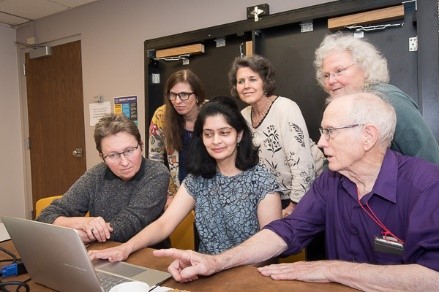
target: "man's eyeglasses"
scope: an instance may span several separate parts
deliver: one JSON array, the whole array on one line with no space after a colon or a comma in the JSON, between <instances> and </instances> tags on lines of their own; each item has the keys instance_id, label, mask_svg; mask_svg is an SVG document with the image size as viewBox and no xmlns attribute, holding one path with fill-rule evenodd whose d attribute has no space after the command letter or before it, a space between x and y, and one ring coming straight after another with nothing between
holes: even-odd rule
<instances>
[{"instance_id":1,"label":"man's eyeglasses","mask_svg":"<svg viewBox=\"0 0 439 292\"><path fill-rule=\"evenodd\" d=\"M168 98L170 101L174 101L178 97L181 99L179 100L185 101L189 99L192 94L195 94L192 92L183 92L177 93L171 92L168 94Z\"/></svg>"},{"instance_id":2,"label":"man's eyeglasses","mask_svg":"<svg viewBox=\"0 0 439 292\"><path fill-rule=\"evenodd\" d=\"M111 153L107 155L103 155L104 160L115 162L120 160L122 154L126 158L133 156L136 150L138 149L139 145L139 144L135 147L129 147L124 150L125 151L119 152L111 152Z\"/></svg>"},{"instance_id":3,"label":"man's eyeglasses","mask_svg":"<svg viewBox=\"0 0 439 292\"><path fill-rule=\"evenodd\" d=\"M327 72L328 73L323 73L321 80L325 81L325 82L329 80L331 76L335 78L338 77L339 77L345 74L346 70L355 65L355 63L343 68L339 68L335 70L335 71L331 73Z\"/></svg>"},{"instance_id":4,"label":"man's eyeglasses","mask_svg":"<svg viewBox=\"0 0 439 292\"><path fill-rule=\"evenodd\" d=\"M360 124L352 124L354 125L350 125L338 127L319 128L320 134L327 140L329 140L334 133L336 131L342 129L347 129L354 128L362 125Z\"/></svg>"}]
</instances>

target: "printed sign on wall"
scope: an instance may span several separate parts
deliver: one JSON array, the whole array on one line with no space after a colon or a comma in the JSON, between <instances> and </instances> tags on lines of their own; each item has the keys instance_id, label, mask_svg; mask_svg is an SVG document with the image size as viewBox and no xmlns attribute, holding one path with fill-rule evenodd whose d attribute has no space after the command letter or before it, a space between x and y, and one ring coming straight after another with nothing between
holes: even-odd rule
<instances>
[{"instance_id":1,"label":"printed sign on wall","mask_svg":"<svg viewBox=\"0 0 439 292\"><path fill-rule=\"evenodd\" d=\"M120 97L115 97L114 100L114 113L117 114L124 114L124 115L132 120L138 125L138 117L137 100L137 96L124 96Z\"/></svg>"}]
</instances>

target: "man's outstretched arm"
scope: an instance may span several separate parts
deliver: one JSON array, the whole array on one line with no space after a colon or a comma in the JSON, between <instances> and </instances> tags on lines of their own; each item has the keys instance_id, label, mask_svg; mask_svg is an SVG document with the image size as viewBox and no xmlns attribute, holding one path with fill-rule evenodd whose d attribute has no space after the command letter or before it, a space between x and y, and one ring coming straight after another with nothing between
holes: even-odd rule
<instances>
[{"instance_id":1,"label":"man's outstretched arm","mask_svg":"<svg viewBox=\"0 0 439 292\"><path fill-rule=\"evenodd\" d=\"M167 249L154 251L154 255L162 257L167 256L175 258L168 269L176 281L183 282L188 282L198 279L198 276L205 276L213 274L223 270L242 265L253 264L259 263L278 255L287 249L287 245L283 239L273 232L269 230L264 229L253 236L241 244L227 251L218 255L207 255L187 250Z\"/></svg>"}]
</instances>

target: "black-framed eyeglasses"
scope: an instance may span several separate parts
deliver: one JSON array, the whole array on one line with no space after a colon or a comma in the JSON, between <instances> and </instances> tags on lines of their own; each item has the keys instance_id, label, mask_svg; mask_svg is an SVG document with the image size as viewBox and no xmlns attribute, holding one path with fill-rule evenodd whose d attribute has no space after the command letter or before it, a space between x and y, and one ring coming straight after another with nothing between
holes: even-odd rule
<instances>
[{"instance_id":1,"label":"black-framed eyeglasses","mask_svg":"<svg viewBox=\"0 0 439 292\"><path fill-rule=\"evenodd\" d=\"M168 98L170 101L174 101L178 97L181 99L179 100L185 101L189 99L192 94L194 94L194 92L183 92L177 93L171 92L168 94Z\"/></svg>"},{"instance_id":2,"label":"black-framed eyeglasses","mask_svg":"<svg viewBox=\"0 0 439 292\"><path fill-rule=\"evenodd\" d=\"M140 144L136 144L138 145L134 147L129 147L124 150L125 151L119 152L112 152L107 155L103 155L103 159L106 160L108 160L114 162L119 161L122 154L126 158L133 156L135 152L138 148Z\"/></svg>"},{"instance_id":3,"label":"black-framed eyeglasses","mask_svg":"<svg viewBox=\"0 0 439 292\"><path fill-rule=\"evenodd\" d=\"M320 133L326 140L330 140L332 133L333 135L335 131L343 129L349 129L357 127L363 125L361 124L354 124L350 125L337 127L319 128Z\"/></svg>"},{"instance_id":4,"label":"black-framed eyeglasses","mask_svg":"<svg viewBox=\"0 0 439 292\"><path fill-rule=\"evenodd\" d=\"M344 75L346 71L347 70L356 64L355 63L348 66L341 68L337 68L334 72L328 73L330 72L325 73L321 76L321 80L325 81L325 82L329 80L331 76L335 78Z\"/></svg>"}]
</instances>

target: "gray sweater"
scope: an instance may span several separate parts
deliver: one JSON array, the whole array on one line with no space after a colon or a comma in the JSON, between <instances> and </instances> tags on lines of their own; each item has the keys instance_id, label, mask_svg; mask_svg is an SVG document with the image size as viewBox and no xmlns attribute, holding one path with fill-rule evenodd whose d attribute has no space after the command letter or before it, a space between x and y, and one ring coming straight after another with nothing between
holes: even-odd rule
<instances>
[{"instance_id":1,"label":"gray sweater","mask_svg":"<svg viewBox=\"0 0 439 292\"><path fill-rule=\"evenodd\" d=\"M84 216L88 211L91 217L102 216L105 221L110 223L113 229L110 240L112 241L125 242L140 231L146 226L157 219L163 212L167 197L167 192L169 181L169 170L161 163L142 158L142 162L139 172L129 181L123 181L112 173L110 169L102 162L84 173L60 199L56 200L49 206L43 210L37 220L42 222L51 223L59 216L72 217Z\"/></svg>"}]
</instances>

